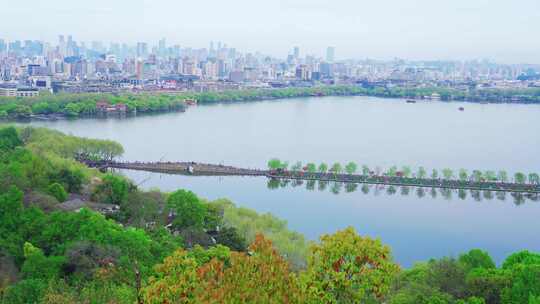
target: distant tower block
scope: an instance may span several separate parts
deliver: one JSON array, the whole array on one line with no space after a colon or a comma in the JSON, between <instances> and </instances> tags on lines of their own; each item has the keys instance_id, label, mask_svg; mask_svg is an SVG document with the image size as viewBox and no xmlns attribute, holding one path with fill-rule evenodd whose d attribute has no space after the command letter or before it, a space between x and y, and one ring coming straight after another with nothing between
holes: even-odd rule
<instances>
[{"instance_id":1,"label":"distant tower block","mask_svg":"<svg viewBox=\"0 0 540 304\"><path fill-rule=\"evenodd\" d=\"M329 62L333 62L335 59L335 48L333 47L328 47L326 53L326 60Z\"/></svg>"}]
</instances>

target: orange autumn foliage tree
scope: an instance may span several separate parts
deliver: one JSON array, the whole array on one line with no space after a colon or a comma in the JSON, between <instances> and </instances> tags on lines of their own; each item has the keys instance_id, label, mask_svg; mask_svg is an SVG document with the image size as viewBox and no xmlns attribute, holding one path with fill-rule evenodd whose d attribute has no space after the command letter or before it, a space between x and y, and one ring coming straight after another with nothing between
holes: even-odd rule
<instances>
[{"instance_id":1,"label":"orange autumn foliage tree","mask_svg":"<svg viewBox=\"0 0 540 304\"><path fill-rule=\"evenodd\" d=\"M215 259L201 266L183 250L178 250L171 256L165 259L164 263L156 267L158 276L150 281L148 286L143 292L145 303L158 303L162 304L171 303L302 303L302 295L296 274L290 272L288 263L273 249L271 241L267 240L261 235L257 235L255 241L249 248L250 255L235 252L231 253L230 259L226 262Z\"/></svg>"},{"instance_id":2,"label":"orange autumn foliage tree","mask_svg":"<svg viewBox=\"0 0 540 304\"><path fill-rule=\"evenodd\" d=\"M359 236L352 227L331 235L321 236L321 242L312 246L308 260L308 268L297 275L290 271L290 266L262 235L257 235L255 241L249 248L249 254L234 252L226 259L213 259L208 262L196 259L185 250L179 250L156 267L157 276L151 279L143 292L144 303L153 304L192 303L365 303L380 302L388 292L392 280L399 270L398 265L393 262L389 248L377 240Z\"/></svg>"},{"instance_id":3,"label":"orange autumn foliage tree","mask_svg":"<svg viewBox=\"0 0 540 304\"><path fill-rule=\"evenodd\" d=\"M205 291L199 299L204 303L300 303L302 297L296 274L289 272L289 265L277 252L272 246L272 242L259 234L249 249L250 255L235 252L231 254L230 264L227 268L222 261L213 260L199 269L199 276L203 281Z\"/></svg>"}]
</instances>

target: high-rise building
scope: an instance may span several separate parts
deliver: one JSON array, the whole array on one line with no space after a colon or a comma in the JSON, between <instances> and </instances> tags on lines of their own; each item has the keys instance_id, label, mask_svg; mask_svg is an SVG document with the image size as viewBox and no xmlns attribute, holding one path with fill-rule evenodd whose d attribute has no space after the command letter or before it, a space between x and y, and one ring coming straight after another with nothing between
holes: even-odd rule
<instances>
[{"instance_id":1,"label":"high-rise building","mask_svg":"<svg viewBox=\"0 0 540 304\"><path fill-rule=\"evenodd\" d=\"M159 40L158 48L158 52L159 56L165 57L167 52L166 45L166 40L165 38L161 38L163 39Z\"/></svg>"},{"instance_id":2,"label":"high-rise building","mask_svg":"<svg viewBox=\"0 0 540 304\"><path fill-rule=\"evenodd\" d=\"M306 80L311 80L311 72L308 66L306 65L301 65L296 68L296 72L295 75L297 79L308 81Z\"/></svg>"},{"instance_id":3,"label":"high-rise building","mask_svg":"<svg viewBox=\"0 0 540 304\"><path fill-rule=\"evenodd\" d=\"M300 50L298 46L297 46L295 47L294 48L294 56L297 60L300 56Z\"/></svg>"},{"instance_id":4,"label":"high-rise building","mask_svg":"<svg viewBox=\"0 0 540 304\"><path fill-rule=\"evenodd\" d=\"M335 48L333 47L328 47L326 51L326 60L329 62L333 62L335 59Z\"/></svg>"},{"instance_id":5,"label":"high-rise building","mask_svg":"<svg viewBox=\"0 0 540 304\"><path fill-rule=\"evenodd\" d=\"M320 72L321 76L326 77L333 77L333 69L332 64L328 63L321 63L320 66Z\"/></svg>"},{"instance_id":6,"label":"high-rise building","mask_svg":"<svg viewBox=\"0 0 540 304\"><path fill-rule=\"evenodd\" d=\"M148 54L148 47L147 43L143 42L138 42L137 45L137 57L138 57L142 58L147 56Z\"/></svg>"},{"instance_id":7,"label":"high-rise building","mask_svg":"<svg viewBox=\"0 0 540 304\"><path fill-rule=\"evenodd\" d=\"M142 80L143 79L144 67L144 62L140 59L136 61L136 76L138 80Z\"/></svg>"},{"instance_id":8,"label":"high-rise building","mask_svg":"<svg viewBox=\"0 0 540 304\"><path fill-rule=\"evenodd\" d=\"M67 48L65 40L64 35L59 35L59 37L58 50L61 55L65 55L66 53Z\"/></svg>"},{"instance_id":9,"label":"high-rise building","mask_svg":"<svg viewBox=\"0 0 540 304\"><path fill-rule=\"evenodd\" d=\"M104 51L104 47L102 42L100 41L92 41L91 46L91 48L95 51L102 52Z\"/></svg>"}]
</instances>

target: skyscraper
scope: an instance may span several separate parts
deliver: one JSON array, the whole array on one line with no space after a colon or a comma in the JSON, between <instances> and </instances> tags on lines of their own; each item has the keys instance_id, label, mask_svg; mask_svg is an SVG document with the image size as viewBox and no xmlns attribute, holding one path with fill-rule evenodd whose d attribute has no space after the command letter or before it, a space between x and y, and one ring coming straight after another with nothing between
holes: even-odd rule
<instances>
[{"instance_id":1,"label":"skyscraper","mask_svg":"<svg viewBox=\"0 0 540 304\"><path fill-rule=\"evenodd\" d=\"M148 47L147 43L143 42L138 42L137 45L137 57L138 57L142 58L147 56L148 52Z\"/></svg>"},{"instance_id":2,"label":"skyscraper","mask_svg":"<svg viewBox=\"0 0 540 304\"><path fill-rule=\"evenodd\" d=\"M58 49L60 53L60 54L65 55L66 53L67 48L65 40L64 35L59 35L59 38Z\"/></svg>"},{"instance_id":3,"label":"skyscraper","mask_svg":"<svg viewBox=\"0 0 540 304\"><path fill-rule=\"evenodd\" d=\"M294 48L294 56L297 60L300 56L300 50L298 46L297 46L295 47Z\"/></svg>"},{"instance_id":4,"label":"skyscraper","mask_svg":"<svg viewBox=\"0 0 540 304\"><path fill-rule=\"evenodd\" d=\"M165 57L167 52L166 45L166 40L165 38L161 38L163 39L159 40L158 49L158 54L161 56Z\"/></svg>"},{"instance_id":5,"label":"skyscraper","mask_svg":"<svg viewBox=\"0 0 540 304\"><path fill-rule=\"evenodd\" d=\"M328 47L326 51L326 60L329 62L333 62L335 59L335 48L333 47Z\"/></svg>"}]
</instances>

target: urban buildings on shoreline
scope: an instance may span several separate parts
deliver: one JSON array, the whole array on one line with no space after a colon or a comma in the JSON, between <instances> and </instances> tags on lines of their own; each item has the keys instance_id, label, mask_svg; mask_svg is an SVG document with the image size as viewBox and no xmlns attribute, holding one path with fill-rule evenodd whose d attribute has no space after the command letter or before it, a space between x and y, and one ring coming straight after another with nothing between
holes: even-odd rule
<instances>
[{"instance_id":1,"label":"urban buildings on shoreline","mask_svg":"<svg viewBox=\"0 0 540 304\"><path fill-rule=\"evenodd\" d=\"M168 45L166 39L160 39L155 46L142 41L132 45L117 43L104 44L98 41L88 43L75 41L72 36L60 35L56 43L29 40L6 41L0 38L0 96L36 96L40 91L80 93L86 92L195 91L200 92L232 89L278 87L306 87L322 84L373 84L383 86L423 87L429 86L503 88L540 87L540 65L524 64L499 64L488 61L412 61L396 59L390 61L370 60L341 60L334 47L328 47L324 58L301 53L300 47L294 47L287 58L277 58L259 53L246 53L220 42L210 44L208 48L195 49L178 45Z\"/></svg>"}]
</instances>

